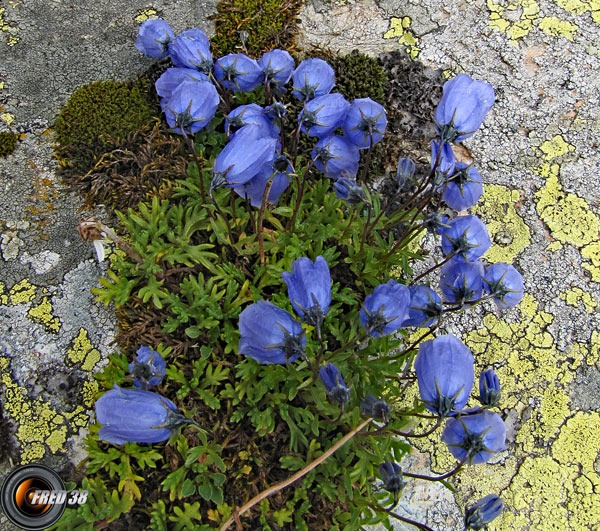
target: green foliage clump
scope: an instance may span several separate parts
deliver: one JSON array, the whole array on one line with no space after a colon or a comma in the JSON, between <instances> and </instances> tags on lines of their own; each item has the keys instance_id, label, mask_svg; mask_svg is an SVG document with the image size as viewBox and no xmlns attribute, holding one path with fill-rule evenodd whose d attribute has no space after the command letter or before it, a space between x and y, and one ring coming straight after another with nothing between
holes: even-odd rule
<instances>
[{"instance_id":1,"label":"green foliage clump","mask_svg":"<svg viewBox=\"0 0 600 531\"><path fill-rule=\"evenodd\" d=\"M63 176L67 182L75 176L87 173L107 150L111 139L122 138L155 120L159 114L159 109L152 100L147 82L97 81L79 88L72 95L57 117L54 128L56 143L55 152L63 172Z\"/></svg>"},{"instance_id":2,"label":"green foliage clump","mask_svg":"<svg viewBox=\"0 0 600 531\"><path fill-rule=\"evenodd\" d=\"M303 0L222 0L217 3L217 14L213 17L216 35L211 40L211 44L215 58L231 53L245 52L241 45L240 32L245 31L248 35L246 43L247 55L254 58L258 58L265 52L275 48L285 49L293 53L295 49L295 39L298 32L298 23L297 16Z\"/></svg>"},{"instance_id":3,"label":"green foliage clump","mask_svg":"<svg viewBox=\"0 0 600 531\"><path fill-rule=\"evenodd\" d=\"M6 156L10 154L15 150L17 141L17 135L9 132L0 132L0 156Z\"/></svg>"}]
</instances>

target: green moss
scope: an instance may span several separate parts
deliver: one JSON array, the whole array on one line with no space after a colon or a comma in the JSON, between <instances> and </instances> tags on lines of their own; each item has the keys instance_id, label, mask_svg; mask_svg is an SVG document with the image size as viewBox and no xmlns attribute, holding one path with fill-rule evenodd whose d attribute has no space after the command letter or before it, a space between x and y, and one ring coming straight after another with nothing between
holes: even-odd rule
<instances>
[{"instance_id":1,"label":"green moss","mask_svg":"<svg viewBox=\"0 0 600 531\"><path fill-rule=\"evenodd\" d=\"M79 88L73 94L58 116L55 125L56 142L55 151L67 182L69 175L86 173L107 149L110 138L122 138L154 120L160 112L151 99L148 81L128 82L106 81L98 81Z\"/></svg>"},{"instance_id":2,"label":"green moss","mask_svg":"<svg viewBox=\"0 0 600 531\"><path fill-rule=\"evenodd\" d=\"M298 21L297 16L303 0L221 0L217 6L217 13L214 17L216 35L211 40L215 58L231 53L243 52L240 39L240 32L245 31L249 34L246 44L248 56L257 58L270 49L279 48L293 52L295 48L295 38L298 33Z\"/></svg>"},{"instance_id":3,"label":"green moss","mask_svg":"<svg viewBox=\"0 0 600 531\"><path fill-rule=\"evenodd\" d=\"M15 134L8 132L0 132L0 156L6 156L12 153L16 146L17 141L17 137Z\"/></svg>"}]
</instances>

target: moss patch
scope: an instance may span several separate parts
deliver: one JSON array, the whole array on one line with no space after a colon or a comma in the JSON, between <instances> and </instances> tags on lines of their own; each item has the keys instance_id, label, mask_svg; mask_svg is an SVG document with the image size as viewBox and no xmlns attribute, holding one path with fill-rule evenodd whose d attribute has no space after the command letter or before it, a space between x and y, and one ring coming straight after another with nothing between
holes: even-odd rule
<instances>
[{"instance_id":1,"label":"moss patch","mask_svg":"<svg viewBox=\"0 0 600 531\"><path fill-rule=\"evenodd\" d=\"M55 124L56 144L55 149L65 180L69 183L73 176L87 173L107 150L112 139L123 138L156 119L159 114L159 110L152 98L148 81L129 82L107 81L98 81L79 88L73 94L58 116Z\"/></svg>"},{"instance_id":2,"label":"moss patch","mask_svg":"<svg viewBox=\"0 0 600 531\"><path fill-rule=\"evenodd\" d=\"M12 133L6 132L0 132L0 156L6 156L10 154L15 150L17 141L17 136Z\"/></svg>"}]
</instances>

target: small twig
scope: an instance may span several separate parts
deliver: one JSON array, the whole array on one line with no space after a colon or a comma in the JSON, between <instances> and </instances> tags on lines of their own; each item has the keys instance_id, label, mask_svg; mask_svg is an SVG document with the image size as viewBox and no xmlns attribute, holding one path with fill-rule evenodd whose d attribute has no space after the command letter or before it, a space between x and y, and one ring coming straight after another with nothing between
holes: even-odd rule
<instances>
[{"instance_id":1,"label":"small twig","mask_svg":"<svg viewBox=\"0 0 600 531\"><path fill-rule=\"evenodd\" d=\"M234 509L233 514L221 527L219 531L224 531L228 529L233 522L259 502L268 497L285 488L304 476L324 461L365 427L374 419L368 418L347 434L330 448L302 469L290 477L263 491L257 495L239 509Z\"/></svg>"},{"instance_id":2,"label":"small twig","mask_svg":"<svg viewBox=\"0 0 600 531\"><path fill-rule=\"evenodd\" d=\"M382 508L370 503L366 504L371 508L376 511L383 511L395 518L403 522L407 523L416 527L424 531L435 531L426 525L403 516L397 514L393 512L389 509Z\"/></svg>"}]
</instances>

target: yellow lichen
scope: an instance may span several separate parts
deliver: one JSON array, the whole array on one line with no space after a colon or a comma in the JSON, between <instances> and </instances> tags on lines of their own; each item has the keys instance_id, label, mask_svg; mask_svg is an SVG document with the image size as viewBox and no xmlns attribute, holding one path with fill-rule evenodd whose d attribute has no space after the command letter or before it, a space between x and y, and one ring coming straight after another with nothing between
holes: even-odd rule
<instances>
[{"instance_id":1,"label":"yellow lichen","mask_svg":"<svg viewBox=\"0 0 600 531\"><path fill-rule=\"evenodd\" d=\"M567 143L561 135L557 135L551 139L544 142L540 145L540 149L543 154L543 158L548 161L549 161L557 157L562 156L572 151L576 148L571 144Z\"/></svg>"},{"instance_id":2,"label":"yellow lichen","mask_svg":"<svg viewBox=\"0 0 600 531\"><path fill-rule=\"evenodd\" d=\"M23 279L12 287L9 293L10 299L13 305L27 302L31 302L35 298L36 290L36 286L32 285L27 279Z\"/></svg>"},{"instance_id":3,"label":"yellow lichen","mask_svg":"<svg viewBox=\"0 0 600 531\"><path fill-rule=\"evenodd\" d=\"M549 35L556 37L564 37L572 41L573 39L573 34L580 28L576 25L566 21L562 21L556 17L545 17L539 24L540 29Z\"/></svg>"},{"instance_id":4,"label":"yellow lichen","mask_svg":"<svg viewBox=\"0 0 600 531\"><path fill-rule=\"evenodd\" d=\"M559 294L559 297L563 300L569 305L574 307L578 307L580 302L583 302L586 312L593 315L595 309L599 304L593 300L589 292L581 290L583 289L576 287L568 290L564 293Z\"/></svg>"},{"instance_id":5,"label":"yellow lichen","mask_svg":"<svg viewBox=\"0 0 600 531\"><path fill-rule=\"evenodd\" d=\"M0 114L0 119L10 126L14 121L15 119L14 115L10 113L4 113Z\"/></svg>"},{"instance_id":6,"label":"yellow lichen","mask_svg":"<svg viewBox=\"0 0 600 531\"><path fill-rule=\"evenodd\" d=\"M529 245L531 238L529 229L516 210L520 197L519 190L511 190L507 187L498 185L485 185L483 197L471 210L473 214L479 216L486 225L493 243L485 256L486 260L493 263L500 262L512 263L515 257ZM503 243L496 243L498 241Z\"/></svg>"},{"instance_id":7,"label":"yellow lichen","mask_svg":"<svg viewBox=\"0 0 600 531\"><path fill-rule=\"evenodd\" d=\"M8 303L8 297L5 293L5 288L4 283L0 282L0 305L7 305Z\"/></svg>"},{"instance_id":8,"label":"yellow lichen","mask_svg":"<svg viewBox=\"0 0 600 531\"><path fill-rule=\"evenodd\" d=\"M409 29L411 25L411 18L406 16L401 18L392 17L390 21L390 28L383 36L384 39L399 38L401 44L406 45L405 51L414 60L418 55L420 50L418 46L418 40L414 33Z\"/></svg>"},{"instance_id":9,"label":"yellow lichen","mask_svg":"<svg viewBox=\"0 0 600 531\"><path fill-rule=\"evenodd\" d=\"M95 366L101 357L99 351L93 347L88 337L87 332L84 328L81 327L78 335L73 342L73 346L67 353L68 358L74 363L81 363L81 368L85 371L91 371Z\"/></svg>"},{"instance_id":10,"label":"yellow lichen","mask_svg":"<svg viewBox=\"0 0 600 531\"><path fill-rule=\"evenodd\" d=\"M84 384L82 393L84 404L89 407L92 407L95 401L95 395L98 393L99 389L98 383L94 380L83 383Z\"/></svg>"},{"instance_id":11,"label":"yellow lichen","mask_svg":"<svg viewBox=\"0 0 600 531\"><path fill-rule=\"evenodd\" d=\"M41 323L49 330L53 332L59 332L61 324L58 317L52 315L52 307L48 297L44 297L38 306L33 307L28 310L28 314L33 320Z\"/></svg>"},{"instance_id":12,"label":"yellow lichen","mask_svg":"<svg viewBox=\"0 0 600 531\"><path fill-rule=\"evenodd\" d=\"M139 14L134 17L134 20L139 24L140 24L146 20L153 17L156 17L158 13L156 9L152 8L147 8L137 13Z\"/></svg>"}]
</instances>

